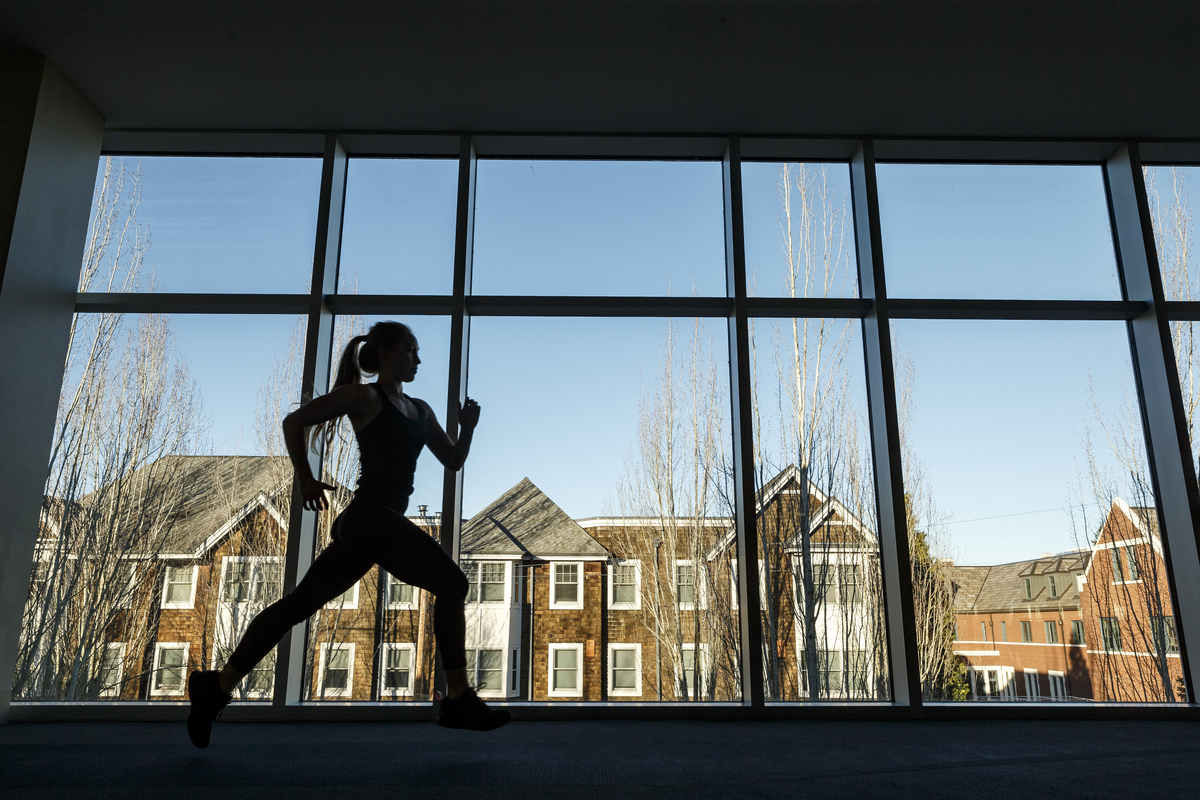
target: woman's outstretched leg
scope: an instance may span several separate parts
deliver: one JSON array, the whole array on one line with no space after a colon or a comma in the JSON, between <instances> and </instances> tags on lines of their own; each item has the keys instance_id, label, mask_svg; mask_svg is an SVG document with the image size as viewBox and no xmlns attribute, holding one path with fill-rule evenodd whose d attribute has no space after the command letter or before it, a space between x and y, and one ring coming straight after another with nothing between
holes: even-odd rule
<instances>
[{"instance_id":1,"label":"woman's outstretched leg","mask_svg":"<svg viewBox=\"0 0 1200 800\"><path fill-rule=\"evenodd\" d=\"M264 609L252 620L240 642L221 671L195 671L190 675L188 684L191 709L188 720L188 732L193 743L202 749L208 745L212 724L230 699L230 692L270 651L286 632L354 585L373 566L371 561L335 540L317 558L294 590L282 599Z\"/></svg>"},{"instance_id":2,"label":"woman's outstretched leg","mask_svg":"<svg viewBox=\"0 0 1200 800\"><path fill-rule=\"evenodd\" d=\"M375 541L373 556L379 565L401 581L425 590L434 595L434 632L447 680L448 697L441 701L438 722L442 726L477 730L489 730L507 723L512 718L508 712L488 708L467 685L466 673L464 604L470 584L462 571L436 541L399 513L391 512L390 524L376 528L381 534Z\"/></svg>"}]
</instances>

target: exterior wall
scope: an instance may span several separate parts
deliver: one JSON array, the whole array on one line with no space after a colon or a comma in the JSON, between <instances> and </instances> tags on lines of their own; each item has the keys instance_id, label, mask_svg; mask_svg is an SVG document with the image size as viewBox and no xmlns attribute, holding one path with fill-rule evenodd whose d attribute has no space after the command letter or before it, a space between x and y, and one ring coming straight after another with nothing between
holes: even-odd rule
<instances>
[{"instance_id":1,"label":"exterior wall","mask_svg":"<svg viewBox=\"0 0 1200 800\"><path fill-rule=\"evenodd\" d=\"M1083 620L1079 608L1060 609L1056 607L996 613L961 613L957 615L959 637L953 650L964 659L971 670L977 672L989 668L1012 667L1014 676L1013 699L1029 700L1050 699L1052 694L1049 679L1051 671L1064 676L1067 695L1072 699L1093 699L1093 691L1086 653L1086 644L1071 644L1072 621ZM1038 694L1029 697L1023 676L1027 670L1036 670L1038 677ZM1048 642L1045 627L1047 621L1054 623L1058 631L1058 643ZM1021 625L1022 621L1030 623L1033 642L1022 642ZM987 624L988 638L984 641L980 624ZM1003 641L1001 622L1007 630L1008 641ZM973 696L977 690L974 680L972 686Z\"/></svg>"},{"instance_id":2,"label":"exterior wall","mask_svg":"<svg viewBox=\"0 0 1200 800\"><path fill-rule=\"evenodd\" d=\"M1177 643L1173 654L1156 642L1159 616L1174 619L1165 563L1157 536L1133 518L1136 514L1118 501L1112 508L1096 544L1083 596L1088 645L1087 656L1096 691L1096 699L1129 702L1181 702L1187 697ZM1110 635L1107 646L1104 627L1114 625L1119 633L1119 647ZM1120 562L1121 574L1117 575L1113 561L1114 549ZM1130 566L1131 553L1136 565L1136 579Z\"/></svg>"},{"instance_id":3,"label":"exterior wall","mask_svg":"<svg viewBox=\"0 0 1200 800\"><path fill-rule=\"evenodd\" d=\"M581 562L582 609L551 609L550 601L551 564L543 564L533 568L533 612L530 632L532 636L533 694L531 699L537 701L560 700L571 702L603 700L604 648L601 625L603 562ZM579 696L551 696L549 685L550 651L553 644L581 644ZM528 658L529 642L527 637L523 642L521 657ZM522 686L521 692L527 693L526 687Z\"/></svg>"}]
</instances>

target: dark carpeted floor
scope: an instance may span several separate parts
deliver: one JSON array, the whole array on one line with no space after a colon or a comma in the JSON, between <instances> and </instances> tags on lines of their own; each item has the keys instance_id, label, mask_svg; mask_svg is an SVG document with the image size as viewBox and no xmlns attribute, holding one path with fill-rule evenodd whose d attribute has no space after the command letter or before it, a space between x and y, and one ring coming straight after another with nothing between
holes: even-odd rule
<instances>
[{"instance_id":1,"label":"dark carpeted floor","mask_svg":"<svg viewBox=\"0 0 1200 800\"><path fill-rule=\"evenodd\" d=\"M520 722L488 735L446 731L430 723L222 723L216 727L211 748L200 752L189 745L182 724L140 723L16 723L0 726L0 795L11 800L32 797L250 798L402 797L407 798L654 797L658 798L863 797L1047 798L1150 796L1161 798L1200 797L1200 725L1184 722L646 722L600 721L592 722Z\"/></svg>"}]
</instances>

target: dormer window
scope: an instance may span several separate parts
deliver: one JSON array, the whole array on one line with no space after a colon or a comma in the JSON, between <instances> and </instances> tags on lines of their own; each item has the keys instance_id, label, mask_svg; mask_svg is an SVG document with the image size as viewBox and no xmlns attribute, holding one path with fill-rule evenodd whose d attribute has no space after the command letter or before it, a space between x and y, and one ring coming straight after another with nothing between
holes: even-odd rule
<instances>
[{"instance_id":1,"label":"dormer window","mask_svg":"<svg viewBox=\"0 0 1200 800\"><path fill-rule=\"evenodd\" d=\"M1023 579L1024 597L1027 601L1033 598L1031 579L1030 578Z\"/></svg>"},{"instance_id":2,"label":"dormer window","mask_svg":"<svg viewBox=\"0 0 1200 800\"><path fill-rule=\"evenodd\" d=\"M1049 596L1052 598L1057 598L1058 596L1055 576L1050 576L1048 580L1049 582Z\"/></svg>"}]
</instances>

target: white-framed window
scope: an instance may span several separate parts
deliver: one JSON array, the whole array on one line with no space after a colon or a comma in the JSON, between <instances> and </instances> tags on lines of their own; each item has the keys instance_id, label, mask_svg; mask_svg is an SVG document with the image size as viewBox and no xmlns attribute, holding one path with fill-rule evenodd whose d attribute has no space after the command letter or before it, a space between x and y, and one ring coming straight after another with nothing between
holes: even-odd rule
<instances>
[{"instance_id":1,"label":"white-framed window","mask_svg":"<svg viewBox=\"0 0 1200 800\"><path fill-rule=\"evenodd\" d=\"M1123 582L1125 578L1118 547L1113 547L1109 549L1113 579L1114 582Z\"/></svg>"},{"instance_id":2,"label":"white-framed window","mask_svg":"<svg viewBox=\"0 0 1200 800\"><path fill-rule=\"evenodd\" d=\"M1023 671L1025 694L1026 699L1030 701L1035 701L1039 700L1041 695L1040 690L1038 672L1036 669L1025 668Z\"/></svg>"},{"instance_id":3,"label":"white-framed window","mask_svg":"<svg viewBox=\"0 0 1200 800\"><path fill-rule=\"evenodd\" d=\"M1047 643L1054 644L1059 642L1057 625L1055 621L1045 621L1044 624Z\"/></svg>"},{"instance_id":4,"label":"white-framed window","mask_svg":"<svg viewBox=\"0 0 1200 800\"><path fill-rule=\"evenodd\" d=\"M356 581L354 585L341 594L326 603L325 608L329 610L348 610L357 609L359 602L359 586L362 581Z\"/></svg>"},{"instance_id":5,"label":"white-framed window","mask_svg":"<svg viewBox=\"0 0 1200 800\"><path fill-rule=\"evenodd\" d=\"M107 643L98 661L96 674L99 687L99 696L104 697L119 697L123 682L126 647L126 643Z\"/></svg>"},{"instance_id":6,"label":"white-framed window","mask_svg":"<svg viewBox=\"0 0 1200 800\"><path fill-rule=\"evenodd\" d=\"M817 648L817 653L819 672L819 684L814 692L810 692L809 683L809 673L807 659L803 649L799 654L799 664L802 691L812 699L827 697L841 697L844 693L844 666L858 674L854 677L859 680L864 695L866 693L865 680L867 672L866 654L862 651L848 651L846 661L854 660L854 665L851 669L848 664L844 664L842 651Z\"/></svg>"},{"instance_id":7,"label":"white-framed window","mask_svg":"<svg viewBox=\"0 0 1200 800\"><path fill-rule=\"evenodd\" d=\"M115 577L118 584L115 588L115 607L123 609L130 608L137 589L138 571L138 563L131 561L126 561L121 564Z\"/></svg>"},{"instance_id":8,"label":"white-framed window","mask_svg":"<svg viewBox=\"0 0 1200 800\"><path fill-rule=\"evenodd\" d=\"M981 622L981 641L988 642L987 627L987 622Z\"/></svg>"},{"instance_id":9,"label":"white-framed window","mask_svg":"<svg viewBox=\"0 0 1200 800\"><path fill-rule=\"evenodd\" d=\"M680 610L706 609L706 594L702 570L698 568L692 560L679 559L675 563L675 585L677 602Z\"/></svg>"},{"instance_id":10,"label":"white-framed window","mask_svg":"<svg viewBox=\"0 0 1200 800\"><path fill-rule=\"evenodd\" d=\"M640 696L642 692L641 683L641 643L631 644L610 644L608 650L608 691L611 696Z\"/></svg>"},{"instance_id":11,"label":"white-framed window","mask_svg":"<svg viewBox=\"0 0 1200 800\"><path fill-rule=\"evenodd\" d=\"M384 643L381 653L381 671L380 690L381 698L411 697L413 693L413 673L416 651L415 645L411 643Z\"/></svg>"},{"instance_id":12,"label":"white-framed window","mask_svg":"<svg viewBox=\"0 0 1200 800\"><path fill-rule=\"evenodd\" d=\"M1100 617L1100 624L1102 644L1105 651L1121 651L1121 637L1119 621L1117 617Z\"/></svg>"},{"instance_id":13,"label":"white-framed window","mask_svg":"<svg viewBox=\"0 0 1200 800\"><path fill-rule=\"evenodd\" d=\"M264 606L277 600L281 597L282 563L278 557L261 557L229 556L223 558L220 587L220 596L223 603L230 604L249 603Z\"/></svg>"},{"instance_id":14,"label":"white-framed window","mask_svg":"<svg viewBox=\"0 0 1200 800\"><path fill-rule=\"evenodd\" d=\"M190 609L194 607L194 603L196 587L196 564L186 565L167 565L163 588L162 609Z\"/></svg>"},{"instance_id":15,"label":"white-framed window","mask_svg":"<svg viewBox=\"0 0 1200 800\"><path fill-rule=\"evenodd\" d=\"M708 688L707 683L708 650L707 645L701 644L698 651L694 643L681 644L680 661L676 677L676 693L680 699L695 699L703 697ZM687 698L682 697L686 687Z\"/></svg>"},{"instance_id":16,"label":"white-framed window","mask_svg":"<svg viewBox=\"0 0 1200 800\"><path fill-rule=\"evenodd\" d=\"M550 607L560 609L583 609L583 564L579 562L551 562L550 567L551 582L550 591Z\"/></svg>"},{"instance_id":17,"label":"white-framed window","mask_svg":"<svg viewBox=\"0 0 1200 800\"><path fill-rule=\"evenodd\" d=\"M506 571L508 562L498 561L466 561L460 565L469 582L468 594L466 600L467 604L480 603L505 603L506 585Z\"/></svg>"},{"instance_id":18,"label":"white-framed window","mask_svg":"<svg viewBox=\"0 0 1200 800\"><path fill-rule=\"evenodd\" d=\"M1066 686L1065 673L1054 671L1049 671L1049 675L1050 697L1052 701L1068 701L1068 696Z\"/></svg>"},{"instance_id":19,"label":"white-framed window","mask_svg":"<svg viewBox=\"0 0 1200 800\"><path fill-rule=\"evenodd\" d=\"M637 610L641 608L641 562L637 560L624 560L619 563L610 565L608 577L609 604L610 608L626 610Z\"/></svg>"},{"instance_id":20,"label":"white-framed window","mask_svg":"<svg viewBox=\"0 0 1200 800\"><path fill-rule=\"evenodd\" d=\"M328 643L320 645L317 697L348 697L352 696L355 647L355 643L345 643L337 644Z\"/></svg>"},{"instance_id":21,"label":"white-framed window","mask_svg":"<svg viewBox=\"0 0 1200 800\"><path fill-rule=\"evenodd\" d=\"M1129 581L1136 581L1140 580L1140 575L1136 552L1136 546L1130 545L1125 547L1126 553L1126 559L1128 566Z\"/></svg>"},{"instance_id":22,"label":"white-framed window","mask_svg":"<svg viewBox=\"0 0 1200 800\"><path fill-rule=\"evenodd\" d=\"M1179 654L1178 636L1173 616L1151 616L1152 634L1155 645L1155 651L1156 655Z\"/></svg>"},{"instance_id":23,"label":"white-framed window","mask_svg":"<svg viewBox=\"0 0 1200 800\"><path fill-rule=\"evenodd\" d=\"M416 587L401 581L386 572L386 607L390 610L412 610L418 608L418 596Z\"/></svg>"},{"instance_id":24,"label":"white-framed window","mask_svg":"<svg viewBox=\"0 0 1200 800\"><path fill-rule=\"evenodd\" d=\"M157 642L155 647L151 689L151 694L156 696L171 695L183 695L185 688L189 649L189 643L171 642Z\"/></svg>"},{"instance_id":25,"label":"white-framed window","mask_svg":"<svg viewBox=\"0 0 1200 800\"><path fill-rule=\"evenodd\" d=\"M968 669L969 678L972 685L975 699L1016 700L1015 672L1014 668L1002 666L981 666Z\"/></svg>"},{"instance_id":26,"label":"white-framed window","mask_svg":"<svg viewBox=\"0 0 1200 800\"><path fill-rule=\"evenodd\" d=\"M832 606L838 604L838 564L819 562L812 565L812 578L815 597L818 605ZM798 578L802 578L802 570L797 573ZM802 592L797 596L803 596Z\"/></svg>"},{"instance_id":27,"label":"white-framed window","mask_svg":"<svg viewBox=\"0 0 1200 800\"><path fill-rule=\"evenodd\" d=\"M549 684L548 695L552 697L582 697L582 687L583 643L557 643L549 645Z\"/></svg>"},{"instance_id":28,"label":"white-framed window","mask_svg":"<svg viewBox=\"0 0 1200 800\"><path fill-rule=\"evenodd\" d=\"M467 649L466 653L467 661L466 668L469 685L481 695L502 695L504 691L504 649Z\"/></svg>"}]
</instances>

